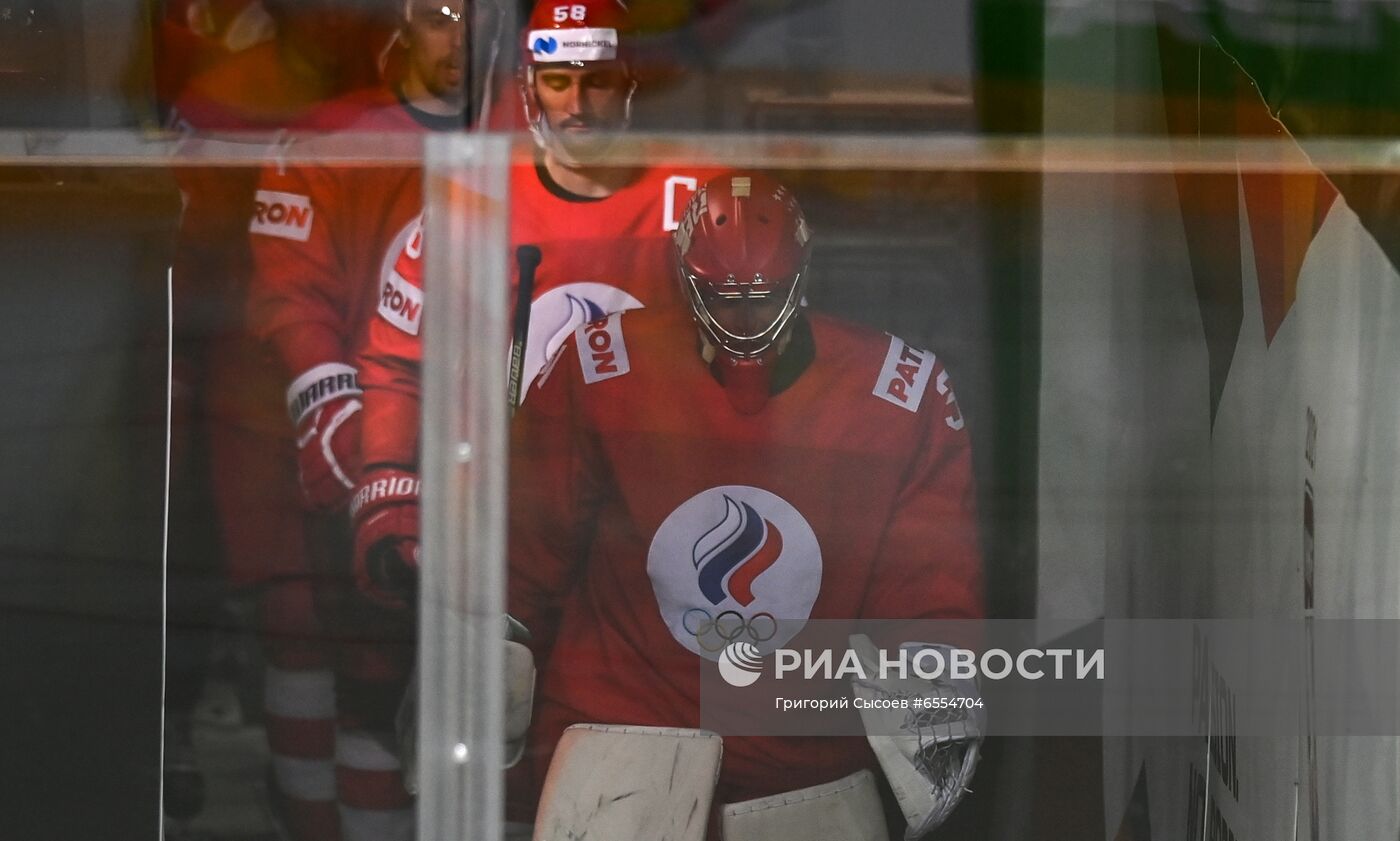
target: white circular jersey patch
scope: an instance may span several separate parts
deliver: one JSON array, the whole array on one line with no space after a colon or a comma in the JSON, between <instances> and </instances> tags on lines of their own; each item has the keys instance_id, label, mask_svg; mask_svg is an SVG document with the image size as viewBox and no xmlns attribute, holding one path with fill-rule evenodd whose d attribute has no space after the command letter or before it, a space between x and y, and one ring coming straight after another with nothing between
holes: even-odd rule
<instances>
[{"instance_id":1,"label":"white circular jersey patch","mask_svg":"<svg viewBox=\"0 0 1400 841\"><path fill-rule=\"evenodd\" d=\"M532 302L528 336L523 364L521 397L522 402L528 394L529 388L542 369L557 353L567 339L582 325L621 311L643 308L644 304L635 297L620 289L604 283L592 282L575 282L562 285L546 291Z\"/></svg>"},{"instance_id":2,"label":"white circular jersey patch","mask_svg":"<svg viewBox=\"0 0 1400 841\"><path fill-rule=\"evenodd\" d=\"M816 536L804 517L787 501L763 489L747 486L719 486L702 492L683 503L664 520L654 536L648 553L647 569L663 621L678 642L693 653L716 662L731 643L749 642L765 655L787 644L805 625L820 590L823 562Z\"/></svg>"},{"instance_id":3,"label":"white circular jersey patch","mask_svg":"<svg viewBox=\"0 0 1400 841\"><path fill-rule=\"evenodd\" d=\"M380 271L381 288L394 274L401 256L411 245L412 251L406 256L413 261L421 260L422 230L425 215L420 213L404 225L396 234L382 255ZM422 281L421 276L413 278L413 282L421 287Z\"/></svg>"}]
</instances>

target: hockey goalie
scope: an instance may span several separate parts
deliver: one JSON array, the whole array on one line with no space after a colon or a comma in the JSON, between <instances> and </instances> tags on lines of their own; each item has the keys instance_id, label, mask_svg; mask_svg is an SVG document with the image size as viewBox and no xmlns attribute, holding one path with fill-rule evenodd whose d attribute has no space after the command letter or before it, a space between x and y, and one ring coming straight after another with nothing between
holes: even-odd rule
<instances>
[{"instance_id":1,"label":"hockey goalie","mask_svg":"<svg viewBox=\"0 0 1400 841\"><path fill-rule=\"evenodd\" d=\"M724 737L698 730L700 670L715 668L720 649L705 642L705 618L730 613L747 624L778 616L786 627L816 620L981 619L982 584L968 434L946 371L932 352L804 308L811 233L796 198L775 180L757 173L720 175L696 193L673 234L678 280L688 306L627 311L583 325L536 380L514 421L511 450L509 612L528 628L538 679L523 766L539 796L532 837L751 841L805 838L857 841L926 837L961 798L976 763L982 728L974 719L931 735L866 720L869 737ZM901 687L862 682L855 693L899 693ZM893 793L888 810L879 795L881 777ZM869 642L853 637L852 647L873 657Z\"/></svg>"}]
</instances>

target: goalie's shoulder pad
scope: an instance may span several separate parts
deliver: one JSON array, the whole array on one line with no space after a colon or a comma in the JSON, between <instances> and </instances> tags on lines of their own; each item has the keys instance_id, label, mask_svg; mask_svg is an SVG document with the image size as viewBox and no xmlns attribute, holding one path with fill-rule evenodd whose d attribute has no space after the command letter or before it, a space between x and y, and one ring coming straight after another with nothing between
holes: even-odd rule
<instances>
[{"instance_id":1,"label":"goalie's shoulder pad","mask_svg":"<svg viewBox=\"0 0 1400 841\"><path fill-rule=\"evenodd\" d=\"M622 327L622 313L615 313L606 317L583 325L575 331L575 341L584 382L590 384L622 376L630 372L630 361Z\"/></svg>"}]
</instances>

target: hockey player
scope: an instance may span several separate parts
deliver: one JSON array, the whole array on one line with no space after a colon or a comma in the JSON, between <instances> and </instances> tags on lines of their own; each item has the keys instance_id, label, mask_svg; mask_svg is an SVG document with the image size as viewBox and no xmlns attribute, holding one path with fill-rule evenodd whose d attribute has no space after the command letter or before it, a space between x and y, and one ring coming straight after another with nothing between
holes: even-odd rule
<instances>
[{"instance_id":1,"label":"hockey player","mask_svg":"<svg viewBox=\"0 0 1400 841\"><path fill-rule=\"evenodd\" d=\"M565 728L580 722L690 728L699 726L699 666L719 657L718 622L732 621L779 648L811 620L981 618L982 576L974 506L969 440L947 373L934 353L803 308L811 234L793 195L762 174L732 174L710 181L691 201L673 238L680 284L689 306L615 314L578 328L520 408L512 429L509 520L509 610L530 629L540 672L530 743L537 777ZM864 740L726 738L716 800L730 803L823 784L877 764Z\"/></svg>"},{"instance_id":2,"label":"hockey player","mask_svg":"<svg viewBox=\"0 0 1400 841\"><path fill-rule=\"evenodd\" d=\"M354 440L357 436L357 386L334 375L354 376L347 362L371 308L367 305L415 230L421 207L421 169L415 166L352 167L315 165L269 167L263 174L249 225L256 267L249 310L254 331L273 347L293 382L304 381L303 388L286 393L298 430L300 480L307 508L327 511L342 506L352 486ZM465 30L462 0L452 4L409 0L398 41L404 48L404 79L347 95L320 108L305 124L310 130L410 136L406 149L414 149L424 131L464 129ZM316 139L304 143L314 151Z\"/></svg>"},{"instance_id":3,"label":"hockey player","mask_svg":"<svg viewBox=\"0 0 1400 841\"><path fill-rule=\"evenodd\" d=\"M178 511L201 493L202 478L209 483L227 582L261 595L256 629L275 662L295 661L307 644L303 628L284 622L273 595L276 581L294 572L301 559L296 483L285 481L283 448L291 449L278 379L250 334L245 316L250 268L247 215L259 174L254 167L181 167L174 172L185 200L172 273L175 350L172 389L172 479ZM373 66L376 51L359 37L383 23L327 0L294 3L269 1L245 6L266 9L276 36L223 55L183 85L169 116L190 148L236 144L240 153L266 146L272 133L294 127L328 97L342 93L359 75L352 68ZM187 627L209 626L214 607L205 596L192 605L186 591L203 594L215 565L202 545L190 545L187 531L175 531L171 548L171 621ZM167 757L192 754L186 723L200 686L199 651L184 656L192 665L182 677L172 666ZM284 814L298 838L335 838L335 811L291 809ZM282 727L270 715L273 745L315 745L314 728ZM203 452L207 443L208 477L194 476L193 457ZM176 653L185 643L178 632L171 637ZM185 586L188 577L203 586ZM302 766L280 762L284 770Z\"/></svg>"},{"instance_id":4,"label":"hockey player","mask_svg":"<svg viewBox=\"0 0 1400 841\"><path fill-rule=\"evenodd\" d=\"M628 126L636 84L626 58L627 20L618 0L543 0L536 5L524 34L525 55L519 77L525 116L540 150L535 163L511 169L510 245L536 244L543 255L536 276L522 380L528 384L577 326L612 312L641 307L678 308L682 299L669 279L670 233L677 226L680 209L709 172L687 167L621 168L601 165L596 157L617 132ZM351 509L356 531L356 571L366 592L386 603L403 606L414 586L418 537L417 482L422 303L421 243L413 242L386 281L360 362L365 407L364 478Z\"/></svg>"},{"instance_id":5,"label":"hockey player","mask_svg":"<svg viewBox=\"0 0 1400 841\"><path fill-rule=\"evenodd\" d=\"M318 827L315 837L408 839L413 827L411 804L396 757L386 749L393 713L412 661L412 629L402 617L368 609L351 596L343 508L357 474L360 402L351 350L361 341L377 290L391 274L396 257L416 234L421 206L421 168L413 165L362 166L308 165L270 167L264 171L247 221L255 267L247 308L251 330L272 352L279 374L278 421L296 447L277 453L275 484L283 489L287 563L263 589L271 621L309 643L272 657L266 680L267 718L277 780L290 824ZM314 131L371 133L416 152L424 132L466 128L466 0L405 0L391 63L401 73L395 79L327 103L301 125ZM324 140L313 137L303 142L310 151Z\"/></svg>"}]
</instances>

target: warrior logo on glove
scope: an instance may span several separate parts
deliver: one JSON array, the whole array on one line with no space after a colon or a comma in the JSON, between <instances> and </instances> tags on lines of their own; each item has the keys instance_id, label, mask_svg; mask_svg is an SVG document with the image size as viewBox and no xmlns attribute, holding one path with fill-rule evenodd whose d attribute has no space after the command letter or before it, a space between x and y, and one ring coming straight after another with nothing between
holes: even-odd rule
<instances>
[{"instance_id":1,"label":"warrior logo on glove","mask_svg":"<svg viewBox=\"0 0 1400 841\"><path fill-rule=\"evenodd\" d=\"M309 510L328 510L344 506L355 484L353 479L358 472L357 456L362 404L356 371L352 366L339 363L324 363L310 368L295 379L287 391L288 410L296 433L299 473L304 503Z\"/></svg>"},{"instance_id":2,"label":"warrior logo on glove","mask_svg":"<svg viewBox=\"0 0 1400 841\"><path fill-rule=\"evenodd\" d=\"M419 501L420 481L416 473L400 469L380 467L367 471L351 502L350 514L354 528L354 574L360 591L382 605L391 608L405 608L411 603L416 592L419 562Z\"/></svg>"}]
</instances>

